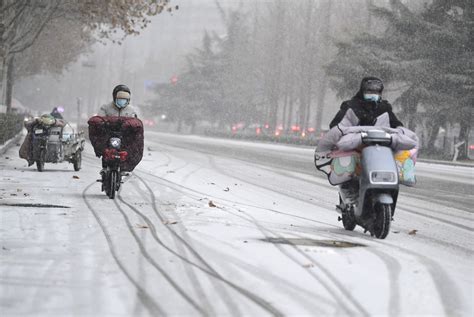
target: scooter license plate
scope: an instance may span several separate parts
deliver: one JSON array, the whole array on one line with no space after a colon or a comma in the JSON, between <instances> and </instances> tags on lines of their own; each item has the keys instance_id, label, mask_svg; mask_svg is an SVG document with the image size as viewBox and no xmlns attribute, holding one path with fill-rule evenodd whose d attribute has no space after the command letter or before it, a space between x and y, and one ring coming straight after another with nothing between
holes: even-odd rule
<instances>
[{"instance_id":1,"label":"scooter license plate","mask_svg":"<svg viewBox=\"0 0 474 317\"><path fill-rule=\"evenodd\" d=\"M43 129L36 129L35 132L35 134L42 134L43 133Z\"/></svg>"}]
</instances>

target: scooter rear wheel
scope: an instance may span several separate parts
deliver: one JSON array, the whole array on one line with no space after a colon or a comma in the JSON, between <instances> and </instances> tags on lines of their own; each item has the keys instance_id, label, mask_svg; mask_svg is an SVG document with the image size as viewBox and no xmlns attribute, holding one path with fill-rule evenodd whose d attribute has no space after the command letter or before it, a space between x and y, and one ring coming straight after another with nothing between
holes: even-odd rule
<instances>
[{"instance_id":1,"label":"scooter rear wheel","mask_svg":"<svg viewBox=\"0 0 474 317\"><path fill-rule=\"evenodd\" d=\"M356 223L353 206L348 205L344 204L341 197L339 195L339 204L341 211L341 217L344 229L349 231L353 231L356 227Z\"/></svg>"},{"instance_id":2,"label":"scooter rear wheel","mask_svg":"<svg viewBox=\"0 0 474 317\"><path fill-rule=\"evenodd\" d=\"M345 230L352 231L354 230L356 226L356 222L352 207L349 209L342 213L342 222Z\"/></svg>"},{"instance_id":3,"label":"scooter rear wheel","mask_svg":"<svg viewBox=\"0 0 474 317\"><path fill-rule=\"evenodd\" d=\"M73 166L75 171L79 171L81 169L82 159L82 155L80 150L76 152L73 162Z\"/></svg>"},{"instance_id":4,"label":"scooter rear wheel","mask_svg":"<svg viewBox=\"0 0 474 317\"><path fill-rule=\"evenodd\" d=\"M374 234L376 238L383 239L388 235L390 229L391 217L392 217L391 212L391 205L387 204L377 204L376 207L376 217L374 222L373 233Z\"/></svg>"}]
</instances>

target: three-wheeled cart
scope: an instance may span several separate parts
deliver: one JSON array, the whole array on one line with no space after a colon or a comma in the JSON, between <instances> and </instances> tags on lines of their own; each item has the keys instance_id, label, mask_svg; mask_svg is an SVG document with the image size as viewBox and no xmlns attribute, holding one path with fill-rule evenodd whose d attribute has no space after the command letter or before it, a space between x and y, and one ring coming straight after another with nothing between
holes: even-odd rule
<instances>
[{"instance_id":1,"label":"three-wheeled cart","mask_svg":"<svg viewBox=\"0 0 474 317\"><path fill-rule=\"evenodd\" d=\"M32 130L32 160L35 161L38 171L44 171L44 163L58 163L66 161L73 164L75 172L81 170L82 156L82 151L84 150L85 140L83 131L76 133L72 126L68 122L64 126L60 125L49 125L37 124Z\"/></svg>"}]
</instances>

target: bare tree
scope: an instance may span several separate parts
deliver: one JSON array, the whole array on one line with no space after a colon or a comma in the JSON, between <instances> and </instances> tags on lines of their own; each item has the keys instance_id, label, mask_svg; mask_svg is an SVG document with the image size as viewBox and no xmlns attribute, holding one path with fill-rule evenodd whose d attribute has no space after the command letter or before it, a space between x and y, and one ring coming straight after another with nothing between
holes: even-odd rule
<instances>
[{"instance_id":1,"label":"bare tree","mask_svg":"<svg viewBox=\"0 0 474 317\"><path fill-rule=\"evenodd\" d=\"M99 40L109 39L120 43L125 36L139 34L140 30L146 27L150 21L149 17L160 13L164 10L172 11L173 9L169 4L169 0L130 0L114 1L110 0L98 1L81 0L77 1L67 0L0 0L0 55L2 96L1 100L7 104L7 111L11 110L12 93L15 76L15 61L18 55L30 49L38 40L43 32L49 27L49 36L51 37L63 35L71 30L63 28L67 21L74 21L80 24L81 31L88 31ZM74 47L68 46L62 51L59 46L54 48L65 53L74 51L76 54L83 48L80 44L78 50L73 50ZM56 66L62 61L63 66L72 59L56 59ZM45 42L51 41L50 37L42 37ZM86 36L78 40L90 40L90 37ZM117 33L117 29L122 31Z\"/></svg>"}]
</instances>

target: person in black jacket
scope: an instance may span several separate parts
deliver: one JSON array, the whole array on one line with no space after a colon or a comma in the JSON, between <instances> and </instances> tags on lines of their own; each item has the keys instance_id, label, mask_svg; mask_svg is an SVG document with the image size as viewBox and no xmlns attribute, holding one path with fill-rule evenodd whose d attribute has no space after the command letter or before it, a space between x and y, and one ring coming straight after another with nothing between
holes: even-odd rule
<instances>
[{"instance_id":1,"label":"person in black jacket","mask_svg":"<svg viewBox=\"0 0 474 317\"><path fill-rule=\"evenodd\" d=\"M348 109L352 109L359 121L358 126L372 126L376 123L377 117L384 113L388 113L390 122L390 127L395 128L403 125L393 113L391 104L386 100L382 99L382 92L384 88L383 82L378 77L366 77L362 79L359 91L357 93L353 98L342 103L339 111L329 125L330 128L334 127L342 121Z\"/></svg>"},{"instance_id":2,"label":"person in black jacket","mask_svg":"<svg viewBox=\"0 0 474 317\"><path fill-rule=\"evenodd\" d=\"M64 119L61 113L57 107L54 107L51 113L51 117L52 116L56 119Z\"/></svg>"}]
</instances>

